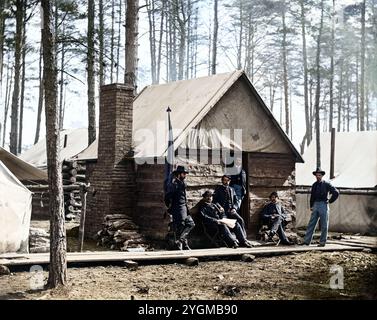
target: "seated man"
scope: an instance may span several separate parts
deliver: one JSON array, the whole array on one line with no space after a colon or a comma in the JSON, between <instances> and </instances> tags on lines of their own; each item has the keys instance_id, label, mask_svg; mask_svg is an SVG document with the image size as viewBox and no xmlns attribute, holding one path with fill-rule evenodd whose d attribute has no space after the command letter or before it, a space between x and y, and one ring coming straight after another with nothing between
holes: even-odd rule
<instances>
[{"instance_id":1,"label":"seated man","mask_svg":"<svg viewBox=\"0 0 377 320\"><path fill-rule=\"evenodd\" d=\"M240 245L246 247L252 247L251 243L245 237L240 225L237 221L233 230L221 220L225 217L225 213L223 208L220 205L212 203L212 199L213 195L211 191L206 191L203 195L203 204L200 211L200 215L203 220L204 224L210 228L218 228L220 232L223 236L228 246L236 248ZM231 230L235 233L236 239L233 237Z\"/></svg>"},{"instance_id":2,"label":"seated man","mask_svg":"<svg viewBox=\"0 0 377 320\"><path fill-rule=\"evenodd\" d=\"M283 227L283 225L286 221L287 216L282 205L278 201L278 196L277 192L272 192L269 198L271 202L266 205L263 209L262 214L262 220L264 224L267 224L270 229L268 233L268 238L272 240L273 236L277 233L279 237L282 244L287 245L293 245L288 239L285 234Z\"/></svg>"},{"instance_id":3,"label":"seated man","mask_svg":"<svg viewBox=\"0 0 377 320\"><path fill-rule=\"evenodd\" d=\"M247 238L245 227L245 223L243 219L237 212L237 198L236 194L234 190L230 185L231 177L228 175L222 175L222 184L218 186L215 190L213 197L213 202L223 208L225 212L225 217L231 219L236 219L240 225L243 233L244 237Z\"/></svg>"}]
</instances>

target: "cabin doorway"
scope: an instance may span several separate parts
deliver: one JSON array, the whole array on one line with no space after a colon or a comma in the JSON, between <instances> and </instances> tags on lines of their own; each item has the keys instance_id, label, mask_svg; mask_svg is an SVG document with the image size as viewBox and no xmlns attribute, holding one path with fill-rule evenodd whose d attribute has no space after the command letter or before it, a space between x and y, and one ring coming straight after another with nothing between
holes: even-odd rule
<instances>
[{"instance_id":1,"label":"cabin doorway","mask_svg":"<svg viewBox=\"0 0 377 320\"><path fill-rule=\"evenodd\" d=\"M243 199L241 206L240 214L242 218L243 218L245 222L245 227L247 231L248 229L250 218L250 203L249 182L249 160L248 153L244 152L243 151L242 158L242 166L246 173L246 194Z\"/></svg>"},{"instance_id":2,"label":"cabin doorway","mask_svg":"<svg viewBox=\"0 0 377 320\"><path fill-rule=\"evenodd\" d=\"M250 189L249 182L249 153L245 152L242 152L242 167L244 171L245 169L246 175L246 193L241 204L241 207L239 213L244 220L246 230L249 229L250 215L250 198L249 187ZM225 165L226 168L230 168L234 166L235 165L235 161L239 156L232 151L230 153L230 158L226 158Z\"/></svg>"}]
</instances>

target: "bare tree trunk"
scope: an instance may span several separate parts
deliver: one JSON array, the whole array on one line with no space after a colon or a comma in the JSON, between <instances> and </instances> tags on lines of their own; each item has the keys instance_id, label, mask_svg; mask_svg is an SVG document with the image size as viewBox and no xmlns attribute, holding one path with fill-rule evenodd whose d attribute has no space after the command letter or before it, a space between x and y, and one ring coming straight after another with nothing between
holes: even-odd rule
<instances>
[{"instance_id":1,"label":"bare tree trunk","mask_svg":"<svg viewBox=\"0 0 377 320\"><path fill-rule=\"evenodd\" d=\"M0 1L0 104L3 104L2 95L2 91L4 63L4 52L5 32L5 24L6 16L4 12L5 2L6 1ZM1 133L0 136L1 138Z\"/></svg>"},{"instance_id":2,"label":"bare tree trunk","mask_svg":"<svg viewBox=\"0 0 377 320\"><path fill-rule=\"evenodd\" d=\"M64 91L64 74L65 54L65 45L64 40L61 45L61 56L60 67L59 94L59 130L63 130L64 124L64 107L63 103ZM62 22L62 34L66 33L65 32L64 22Z\"/></svg>"},{"instance_id":3,"label":"bare tree trunk","mask_svg":"<svg viewBox=\"0 0 377 320\"><path fill-rule=\"evenodd\" d=\"M341 118L343 94L343 61L340 61L340 78L339 82L338 103L338 116L337 131L340 132L341 128Z\"/></svg>"},{"instance_id":4,"label":"bare tree trunk","mask_svg":"<svg viewBox=\"0 0 377 320\"><path fill-rule=\"evenodd\" d=\"M242 69L242 49L243 27L243 0L239 0L239 11L240 9L239 16L240 22L239 39L237 56L237 68L238 70Z\"/></svg>"},{"instance_id":5,"label":"bare tree trunk","mask_svg":"<svg viewBox=\"0 0 377 320\"><path fill-rule=\"evenodd\" d=\"M171 17L171 28L170 33L171 31L171 37L170 41L171 45L171 51L170 49L171 55L171 65L170 69L171 75L170 74L171 81L176 81L178 76L177 65L177 29L175 26L175 17L174 13ZM171 12L175 12L175 6L174 5Z\"/></svg>"},{"instance_id":6,"label":"bare tree trunk","mask_svg":"<svg viewBox=\"0 0 377 320\"><path fill-rule=\"evenodd\" d=\"M187 20L186 13L184 6L179 1L175 1L174 5L175 7L174 11L175 11L176 15L175 17L178 25L179 37L178 60L178 80L183 80L185 59L186 45L187 32L186 23Z\"/></svg>"},{"instance_id":7,"label":"bare tree trunk","mask_svg":"<svg viewBox=\"0 0 377 320\"><path fill-rule=\"evenodd\" d=\"M273 80L270 80L270 107L272 114L274 110L275 101L275 98L276 92L278 85L277 73L275 71L273 78Z\"/></svg>"},{"instance_id":8,"label":"bare tree trunk","mask_svg":"<svg viewBox=\"0 0 377 320\"><path fill-rule=\"evenodd\" d=\"M111 17L111 34L110 53L110 82L113 83L114 83L114 77L113 79L114 71L114 65L115 65L114 61L114 57L115 37L115 0L112 0L112 4L111 6L112 10Z\"/></svg>"},{"instance_id":9,"label":"bare tree trunk","mask_svg":"<svg viewBox=\"0 0 377 320\"><path fill-rule=\"evenodd\" d=\"M365 105L366 123L366 129L367 131L371 130L370 125L370 114L369 97L369 89L367 85L365 88Z\"/></svg>"},{"instance_id":10,"label":"bare tree trunk","mask_svg":"<svg viewBox=\"0 0 377 320\"><path fill-rule=\"evenodd\" d=\"M103 0L99 0L99 35L98 33L99 41L99 84L100 86L104 85L105 81L104 69L105 65L104 58L104 15L103 4Z\"/></svg>"},{"instance_id":11,"label":"bare tree trunk","mask_svg":"<svg viewBox=\"0 0 377 320\"><path fill-rule=\"evenodd\" d=\"M161 17L160 23L159 40L158 48L157 65L157 73L156 75L157 85L160 81L161 63L162 49L163 31L164 26L165 8L165 0L162 0Z\"/></svg>"},{"instance_id":12,"label":"bare tree trunk","mask_svg":"<svg viewBox=\"0 0 377 320\"><path fill-rule=\"evenodd\" d=\"M330 102L329 119L329 131L331 132L333 125L334 103L334 63L335 41L335 0L333 0L333 5L331 19L332 19L331 36L331 51L330 56L331 54L330 61L330 77L329 92L330 96L329 98Z\"/></svg>"},{"instance_id":13,"label":"bare tree trunk","mask_svg":"<svg viewBox=\"0 0 377 320\"><path fill-rule=\"evenodd\" d=\"M346 117L347 121L347 132L351 131L350 130L350 110L351 92L351 81L350 76L348 73L347 80L347 113Z\"/></svg>"},{"instance_id":14,"label":"bare tree trunk","mask_svg":"<svg viewBox=\"0 0 377 320\"><path fill-rule=\"evenodd\" d=\"M251 12L249 12L247 22L248 22L247 29L247 35L245 41L245 46L246 50L245 59L244 65L245 65L244 69L245 69L247 73L251 78L252 84L254 81L254 29L254 24L251 17Z\"/></svg>"},{"instance_id":15,"label":"bare tree trunk","mask_svg":"<svg viewBox=\"0 0 377 320\"><path fill-rule=\"evenodd\" d=\"M66 284L67 278L66 239L65 220L63 202L62 173L62 168L59 155L60 153L60 140L59 121L57 103L57 76L54 38L51 27L52 10L51 5L51 0L42 0L43 18L43 47L45 103L47 142L47 160L50 201L49 205L50 215L50 259L48 285L49 288L54 288Z\"/></svg>"},{"instance_id":16,"label":"bare tree trunk","mask_svg":"<svg viewBox=\"0 0 377 320\"><path fill-rule=\"evenodd\" d=\"M165 31L165 36L166 56L166 82L168 82L170 81L170 77L171 51L171 45L170 41L171 37L170 30L170 26L171 14L167 14L166 18L165 27L166 33ZM170 7L168 2L164 0L164 3L166 3L166 6L167 10L165 11L169 11Z\"/></svg>"},{"instance_id":17,"label":"bare tree trunk","mask_svg":"<svg viewBox=\"0 0 377 320\"><path fill-rule=\"evenodd\" d=\"M13 84L13 68L8 67L10 63L9 59L9 55L8 58L7 73L6 86L5 105L4 110L4 114L3 133L3 137L2 146L4 149L5 145L5 141L7 125L7 121L9 109L10 101L10 97ZM9 74L10 69L11 70L11 74L9 76Z\"/></svg>"},{"instance_id":18,"label":"bare tree trunk","mask_svg":"<svg viewBox=\"0 0 377 320\"><path fill-rule=\"evenodd\" d=\"M20 105L19 133L18 138L19 138L18 143L18 152L20 155L22 151L22 147L23 125L24 111L25 89L26 67L26 25L27 13L26 11L27 7L26 2L24 2L23 17L23 24L22 45L22 63L21 84Z\"/></svg>"},{"instance_id":19,"label":"bare tree trunk","mask_svg":"<svg viewBox=\"0 0 377 320\"><path fill-rule=\"evenodd\" d=\"M20 85L21 67L22 41L23 19L24 15L23 13L24 9L23 0L15 0L16 12L16 23L15 46L15 62L14 83L14 87L12 100L11 117L10 145L10 152L16 155L18 150L18 137L19 115L19 107Z\"/></svg>"},{"instance_id":20,"label":"bare tree trunk","mask_svg":"<svg viewBox=\"0 0 377 320\"><path fill-rule=\"evenodd\" d=\"M210 19L208 30L208 76L212 75L211 74L212 58L212 20Z\"/></svg>"},{"instance_id":21,"label":"bare tree trunk","mask_svg":"<svg viewBox=\"0 0 377 320\"><path fill-rule=\"evenodd\" d=\"M185 77L183 78L187 79L189 78L190 60L190 56L192 37L192 5L191 0L187 0L187 17L186 36L186 55L185 64L186 64Z\"/></svg>"},{"instance_id":22,"label":"bare tree trunk","mask_svg":"<svg viewBox=\"0 0 377 320\"><path fill-rule=\"evenodd\" d=\"M217 60L217 52L218 32L218 27L219 29L218 20L218 0L214 0L214 26L213 35L212 54L212 67L211 72L214 76L216 74Z\"/></svg>"},{"instance_id":23,"label":"bare tree trunk","mask_svg":"<svg viewBox=\"0 0 377 320\"><path fill-rule=\"evenodd\" d=\"M365 18L366 2L367 1L363 0L361 8L361 61L360 90L360 130L365 132L365 77L365 50L366 52L365 43Z\"/></svg>"},{"instance_id":24,"label":"bare tree trunk","mask_svg":"<svg viewBox=\"0 0 377 320\"><path fill-rule=\"evenodd\" d=\"M155 14L154 1L148 0L146 1L149 27L149 40L150 52L151 66L151 70L152 84L157 84L157 74L156 49L155 44L156 46L155 31L155 21L154 16Z\"/></svg>"},{"instance_id":25,"label":"bare tree trunk","mask_svg":"<svg viewBox=\"0 0 377 320\"><path fill-rule=\"evenodd\" d=\"M123 14L122 9L123 5L123 1L120 0L118 10L119 10L118 15L118 30L117 49L116 70L116 81L118 84L119 80L120 64L120 57L121 39L121 34L122 20Z\"/></svg>"},{"instance_id":26,"label":"bare tree trunk","mask_svg":"<svg viewBox=\"0 0 377 320\"><path fill-rule=\"evenodd\" d=\"M304 82L304 94L305 114L306 134L306 138L307 146L310 146L309 145L312 140L311 132L310 113L309 107L308 78L308 68L307 55L306 32L306 17L304 4L304 0L300 0L301 8L301 25L302 37L303 49L302 54L303 60Z\"/></svg>"},{"instance_id":27,"label":"bare tree trunk","mask_svg":"<svg viewBox=\"0 0 377 320\"><path fill-rule=\"evenodd\" d=\"M44 94L43 83L43 68L42 64L43 60L43 50L42 37L41 40L40 48L39 67L39 92L38 105L37 118L36 133L35 137L34 144L37 144L39 140L40 135L41 119L43 107Z\"/></svg>"},{"instance_id":28,"label":"bare tree trunk","mask_svg":"<svg viewBox=\"0 0 377 320\"><path fill-rule=\"evenodd\" d=\"M310 76L309 83L309 112L310 128L309 126L310 131L310 135L313 139L313 133L314 111L314 104L313 99L314 93L313 95L314 87L314 80L312 76Z\"/></svg>"},{"instance_id":29,"label":"bare tree trunk","mask_svg":"<svg viewBox=\"0 0 377 320\"><path fill-rule=\"evenodd\" d=\"M125 75L125 84L126 84L135 88L135 93L136 95L137 84L136 86L137 76L137 61L138 53L137 49L138 27L138 14L139 0L127 0L126 21L126 40Z\"/></svg>"},{"instance_id":30,"label":"bare tree trunk","mask_svg":"<svg viewBox=\"0 0 377 320\"><path fill-rule=\"evenodd\" d=\"M321 156L320 133L320 104L321 82L320 65L321 45L322 33L323 27L324 5L324 0L321 0L321 18L320 25L317 42L316 63L316 70L317 84L315 98L315 116L316 138L316 149L317 167L321 167Z\"/></svg>"},{"instance_id":31,"label":"bare tree trunk","mask_svg":"<svg viewBox=\"0 0 377 320\"><path fill-rule=\"evenodd\" d=\"M94 62L95 58L94 37L94 31L95 9L94 0L88 0L88 36L87 67L88 98L88 145L92 144L96 139L96 119L95 96L95 77Z\"/></svg>"},{"instance_id":32,"label":"bare tree trunk","mask_svg":"<svg viewBox=\"0 0 377 320\"><path fill-rule=\"evenodd\" d=\"M195 18L194 31L195 29L194 35L195 33L195 42L193 55L192 60L192 73L191 77L194 78L198 77L197 76L197 67L198 49L198 23L199 17L198 19L199 14L198 13L199 9L197 7L196 9Z\"/></svg>"},{"instance_id":33,"label":"bare tree trunk","mask_svg":"<svg viewBox=\"0 0 377 320\"><path fill-rule=\"evenodd\" d=\"M283 71L283 78L284 92L285 114L285 131L288 136L289 136L290 132L290 121L289 102L288 97L289 93L287 62L287 45L286 38L287 34L286 19L286 14L285 1L283 1L282 10L282 26L283 30L282 49Z\"/></svg>"}]
</instances>

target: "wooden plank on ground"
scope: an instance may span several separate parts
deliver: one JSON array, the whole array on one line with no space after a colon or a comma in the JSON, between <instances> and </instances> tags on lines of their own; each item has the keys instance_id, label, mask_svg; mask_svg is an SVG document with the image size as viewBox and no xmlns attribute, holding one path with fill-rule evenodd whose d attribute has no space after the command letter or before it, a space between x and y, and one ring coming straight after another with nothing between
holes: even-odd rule
<instances>
[{"instance_id":1,"label":"wooden plank on ground","mask_svg":"<svg viewBox=\"0 0 377 320\"><path fill-rule=\"evenodd\" d=\"M269 247L243 248L234 249L230 248L203 249L187 251L161 251L139 252L123 252L111 251L72 253L67 253L67 260L69 264L78 263L96 263L123 262L126 260L130 260L138 262L147 261L154 261L185 260L189 258L209 258L213 257L220 258L240 256L247 254L258 256L283 255L293 253L299 253L311 251L360 251L364 248L356 246L348 246L340 244L330 244L325 247L309 246ZM49 263L49 253L37 254L21 255L18 257L14 255L10 256L0 256L0 265L11 266L45 265Z\"/></svg>"},{"instance_id":2,"label":"wooden plank on ground","mask_svg":"<svg viewBox=\"0 0 377 320\"><path fill-rule=\"evenodd\" d=\"M332 244L338 244L343 245L360 247L364 248L373 249L377 249L377 243L373 243L357 241L349 240L345 240L341 239L343 240L328 240L327 243Z\"/></svg>"}]
</instances>

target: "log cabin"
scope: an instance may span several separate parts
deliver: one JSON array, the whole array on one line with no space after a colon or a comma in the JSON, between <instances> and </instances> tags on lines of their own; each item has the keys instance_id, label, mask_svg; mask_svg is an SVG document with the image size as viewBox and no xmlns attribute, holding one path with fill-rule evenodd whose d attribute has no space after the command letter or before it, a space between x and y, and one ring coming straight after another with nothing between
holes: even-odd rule
<instances>
[{"instance_id":1,"label":"log cabin","mask_svg":"<svg viewBox=\"0 0 377 320\"><path fill-rule=\"evenodd\" d=\"M280 197L289 212L294 216L295 208L295 164L304 161L244 72L238 70L234 72L158 85L147 86L134 100L133 90L122 84L112 84L101 87L100 101L99 138L91 145L73 159L87 162L87 170L93 190L88 196L88 206L85 229L88 236L93 236L101 228L104 217L110 214L120 214L128 216L139 226L139 231L149 240L163 240L167 234L169 219L163 217L166 210L163 200L163 187L165 164L168 140L168 123L166 109L170 106L176 158L175 165L184 164L189 167L190 173L187 178L189 207L194 208L201 198L201 194L206 190L215 188L224 172L226 166L230 166L235 154L243 158L243 166L247 173L247 194L242 204L242 215L246 222L248 237L253 238L258 232L260 211L272 191L278 191Z\"/></svg>"}]
</instances>

